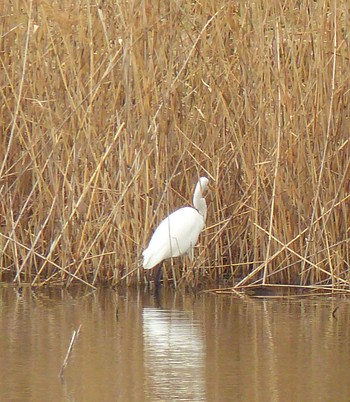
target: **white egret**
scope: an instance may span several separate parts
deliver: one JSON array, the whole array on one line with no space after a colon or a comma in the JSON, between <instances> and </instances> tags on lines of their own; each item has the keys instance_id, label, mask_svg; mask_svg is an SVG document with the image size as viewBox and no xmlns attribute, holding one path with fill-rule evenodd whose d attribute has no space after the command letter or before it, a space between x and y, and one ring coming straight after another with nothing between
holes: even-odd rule
<instances>
[{"instance_id":1,"label":"white egret","mask_svg":"<svg viewBox=\"0 0 350 402\"><path fill-rule=\"evenodd\" d=\"M151 269L164 260L168 258L180 256L187 254L193 261L193 248L196 243L205 223L207 211L207 206L204 196L209 187L209 180L205 177L201 177L196 186L193 197L193 203L194 207L183 207L173 212L159 224L152 237L147 248L143 252L143 269Z\"/></svg>"}]
</instances>

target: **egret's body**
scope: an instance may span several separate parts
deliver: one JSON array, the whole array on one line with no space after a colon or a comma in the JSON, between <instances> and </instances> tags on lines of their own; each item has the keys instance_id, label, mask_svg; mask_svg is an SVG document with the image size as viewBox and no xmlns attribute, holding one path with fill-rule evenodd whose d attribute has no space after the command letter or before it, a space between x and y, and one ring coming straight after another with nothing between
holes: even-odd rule
<instances>
[{"instance_id":1,"label":"egret's body","mask_svg":"<svg viewBox=\"0 0 350 402\"><path fill-rule=\"evenodd\" d=\"M209 182L207 178L201 177L197 183L193 198L193 203L194 207L184 207L177 210L164 219L157 228L154 233L147 248L143 253L143 268L150 269L154 267L165 259L179 256L187 254L193 260L193 248L197 241L200 233L204 227L205 223L207 208L203 193L207 191Z\"/></svg>"}]
</instances>

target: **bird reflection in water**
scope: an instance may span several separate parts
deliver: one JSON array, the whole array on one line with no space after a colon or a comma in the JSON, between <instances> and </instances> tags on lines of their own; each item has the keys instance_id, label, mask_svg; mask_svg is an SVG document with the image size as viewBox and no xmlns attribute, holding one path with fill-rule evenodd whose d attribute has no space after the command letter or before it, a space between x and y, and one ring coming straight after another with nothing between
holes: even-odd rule
<instances>
[{"instance_id":1,"label":"bird reflection in water","mask_svg":"<svg viewBox=\"0 0 350 402\"><path fill-rule=\"evenodd\" d=\"M146 396L153 400L187 400L196 401L205 400L205 347L203 334L198 322L193 319L192 313L176 310L165 310L154 308L143 308L144 367L145 371L145 382Z\"/></svg>"}]
</instances>

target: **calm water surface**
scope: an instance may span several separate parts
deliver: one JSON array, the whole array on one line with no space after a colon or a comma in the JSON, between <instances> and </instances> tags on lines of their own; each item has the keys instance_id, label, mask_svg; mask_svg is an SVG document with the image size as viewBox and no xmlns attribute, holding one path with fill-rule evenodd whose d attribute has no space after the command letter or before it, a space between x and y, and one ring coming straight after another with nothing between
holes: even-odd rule
<instances>
[{"instance_id":1,"label":"calm water surface","mask_svg":"<svg viewBox=\"0 0 350 402\"><path fill-rule=\"evenodd\" d=\"M158 298L149 292L127 292L119 293L109 290L88 291L82 288L68 290L50 289L38 292L25 287L22 293L8 286L0 286L0 401L7 401L192 401L292 401L350 401L350 304L347 299L337 298L261 299L239 299L231 296L193 295L163 291ZM73 332L80 324L81 330L64 374L63 382L58 375ZM331 313L337 305L336 318Z\"/></svg>"}]
</instances>

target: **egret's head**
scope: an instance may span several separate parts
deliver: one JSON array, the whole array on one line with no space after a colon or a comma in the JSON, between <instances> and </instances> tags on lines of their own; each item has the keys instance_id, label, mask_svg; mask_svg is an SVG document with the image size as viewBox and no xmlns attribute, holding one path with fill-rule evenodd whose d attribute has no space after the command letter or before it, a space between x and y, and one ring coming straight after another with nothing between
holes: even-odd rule
<instances>
[{"instance_id":1,"label":"egret's head","mask_svg":"<svg viewBox=\"0 0 350 402\"><path fill-rule=\"evenodd\" d=\"M200 177L199 182L200 187L202 195L205 196L209 189L209 182L208 178L204 177Z\"/></svg>"}]
</instances>

